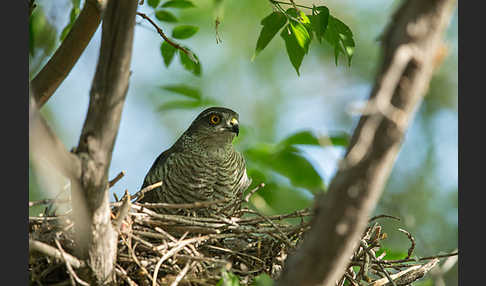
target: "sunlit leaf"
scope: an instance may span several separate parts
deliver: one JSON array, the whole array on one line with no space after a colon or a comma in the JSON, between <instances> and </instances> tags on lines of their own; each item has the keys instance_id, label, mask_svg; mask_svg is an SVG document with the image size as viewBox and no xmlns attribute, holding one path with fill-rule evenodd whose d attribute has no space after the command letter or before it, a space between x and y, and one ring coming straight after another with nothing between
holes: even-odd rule
<instances>
[{"instance_id":1,"label":"sunlit leaf","mask_svg":"<svg viewBox=\"0 0 486 286\"><path fill-rule=\"evenodd\" d=\"M150 7L155 8L159 5L160 1L161 0L148 0L147 2Z\"/></svg>"},{"instance_id":2,"label":"sunlit leaf","mask_svg":"<svg viewBox=\"0 0 486 286\"><path fill-rule=\"evenodd\" d=\"M300 74L299 69L305 54L305 50L298 44L289 23L282 31L280 35L284 39L287 53L291 62L297 73L300 77Z\"/></svg>"},{"instance_id":3,"label":"sunlit leaf","mask_svg":"<svg viewBox=\"0 0 486 286\"><path fill-rule=\"evenodd\" d=\"M278 12L273 12L262 20L261 23L263 26L258 39L255 51L253 58L257 55L264 49L273 38L278 31L284 26L287 20L286 16L282 13Z\"/></svg>"},{"instance_id":4,"label":"sunlit leaf","mask_svg":"<svg viewBox=\"0 0 486 286\"><path fill-rule=\"evenodd\" d=\"M161 52L164 62L165 66L168 67L172 61L174 57L175 53L177 49L165 41L163 41L160 48Z\"/></svg>"},{"instance_id":5,"label":"sunlit leaf","mask_svg":"<svg viewBox=\"0 0 486 286\"><path fill-rule=\"evenodd\" d=\"M161 7L167 8L171 7L172 8L188 8L195 7L195 6L191 1L187 0L170 0L172 1L165 2Z\"/></svg>"},{"instance_id":6,"label":"sunlit leaf","mask_svg":"<svg viewBox=\"0 0 486 286\"><path fill-rule=\"evenodd\" d=\"M180 60L184 68L192 73L197 76L201 76L201 65L196 55L192 53L197 62L196 64L186 53L185 53L181 50L179 50Z\"/></svg>"},{"instance_id":7,"label":"sunlit leaf","mask_svg":"<svg viewBox=\"0 0 486 286\"><path fill-rule=\"evenodd\" d=\"M160 21L171 22L176 22L178 21L176 17L170 12L166 10L157 10L155 14L156 18Z\"/></svg>"},{"instance_id":8,"label":"sunlit leaf","mask_svg":"<svg viewBox=\"0 0 486 286\"><path fill-rule=\"evenodd\" d=\"M169 85L161 86L162 89L179 94L185 96L198 100L202 99L201 98L201 94L199 90L195 88L188 86L184 84L176 84L172 85Z\"/></svg>"},{"instance_id":9,"label":"sunlit leaf","mask_svg":"<svg viewBox=\"0 0 486 286\"><path fill-rule=\"evenodd\" d=\"M172 32L172 37L176 38L177 39L186 39L191 37L195 34L196 34L200 27L188 25L181 25L176 27L175 27Z\"/></svg>"},{"instance_id":10,"label":"sunlit leaf","mask_svg":"<svg viewBox=\"0 0 486 286\"><path fill-rule=\"evenodd\" d=\"M306 27L302 24L298 22L292 21L290 21L290 26L292 30L292 33L295 38L297 43L300 47L304 49L305 53L307 53L309 48L309 45L311 41L311 35L308 31Z\"/></svg>"}]
</instances>

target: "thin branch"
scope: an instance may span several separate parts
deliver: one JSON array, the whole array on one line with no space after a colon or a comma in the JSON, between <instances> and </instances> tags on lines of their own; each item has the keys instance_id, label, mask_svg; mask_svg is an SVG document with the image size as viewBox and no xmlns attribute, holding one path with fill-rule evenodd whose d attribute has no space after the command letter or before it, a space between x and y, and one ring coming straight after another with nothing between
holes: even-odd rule
<instances>
[{"instance_id":1,"label":"thin branch","mask_svg":"<svg viewBox=\"0 0 486 286\"><path fill-rule=\"evenodd\" d=\"M74 267L77 268L84 267L85 265L84 261L80 260L77 258L71 255L66 253L62 254L61 251L45 243L36 240L30 239L29 240L29 252L36 251L38 251L47 255L68 263Z\"/></svg>"},{"instance_id":2,"label":"thin branch","mask_svg":"<svg viewBox=\"0 0 486 286\"><path fill-rule=\"evenodd\" d=\"M411 234L407 231L403 229L399 228L398 231L399 231L406 234L410 241L411 241L411 245L408 251L407 255L405 259L406 259L410 258L415 248L415 240Z\"/></svg>"},{"instance_id":3,"label":"thin branch","mask_svg":"<svg viewBox=\"0 0 486 286\"><path fill-rule=\"evenodd\" d=\"M125 173L124 171L121 171L116 177L109 181L109 188L113 187L120 179L124 177Z\"/></svg>"},{"instance_id":4,"label":"thin branch","mask_svg":"<svg viewBox=\"0 0 486 286\"><path fill-rule=\"evenodd\" d=\"M44 105L54 93L67 76L87 46L95 32L100 24L103 10L106 0L86 0L83 8L68 34L62 43L47 63L31 82L32 90L40 108Z\"/></svg>"},{"instance_id":5,"label":"thin branch","mask_svg":"<svg viewBox=\"0 0 486 286\"><path fill-rule=\"evenodd\" d=\"M157 31L162 38L169 44L175 48L180 50L185 53L188 57L196 63L197 63L197 59L194 57L193 53L176 43L166 36L162 29L149 17L146 14L139 12L136 13L140 16L151 23Z\"/></svg>"},{"instance_id":6,"label":"thin branch","mask_svg":"<svg viewBox=\"0 0 486 286\"><path fill-rule=\"evenodd\" d=\"M245 196L244 201L248 203L252 195L259 190L259 189L264 187L266 185L262 182L253 189L249 191L247 195Z\"/></svg>"},{"instance_id":7,"label":"thin branch","mask_svg":"<svg viewBox=\"0 0 486 286\"><path fill-rule=\"evenodd\" d=\"M71 282L72 285L75 286L76 282L75 284L74 280L80 284L84 286L88 286L90 285L86 282L80 279L76 274L68 260L69 259L66 259L67 254L63 249L60 243L56 237L55 242L65 262L66 267L68 270L70 276Z\"/></svg>"}]
</instances>

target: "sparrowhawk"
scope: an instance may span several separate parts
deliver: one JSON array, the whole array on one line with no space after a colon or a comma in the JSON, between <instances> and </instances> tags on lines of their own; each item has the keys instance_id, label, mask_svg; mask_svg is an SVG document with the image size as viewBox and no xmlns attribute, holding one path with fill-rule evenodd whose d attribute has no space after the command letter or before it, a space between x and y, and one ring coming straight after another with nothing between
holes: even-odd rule
<instances>
[{"instance_id":1,"label":"sparrowhawk","mask_svg":"<svg viewBox=\"0 0 486 286\"><path fill-rule=\"evenodd\" d=\"M209 201L224 201L207 207L190 210L161 208L157 209L158 212L183 214L192 213L204 216L215 213L221 213L227 215L233 215L236 210L240 209L243 193L251 183L251 179L247 176L245 160L241 154L235 150L232 144L233 139L239 134L239 115L232 110L221 107L211 107L200 113L190 126L170 148L159 155L148 172L143 182L142 189L152 184L163 181L161 186L146 193L140 202L158 202L176 204Z\"/></svg>"}]
</instances>

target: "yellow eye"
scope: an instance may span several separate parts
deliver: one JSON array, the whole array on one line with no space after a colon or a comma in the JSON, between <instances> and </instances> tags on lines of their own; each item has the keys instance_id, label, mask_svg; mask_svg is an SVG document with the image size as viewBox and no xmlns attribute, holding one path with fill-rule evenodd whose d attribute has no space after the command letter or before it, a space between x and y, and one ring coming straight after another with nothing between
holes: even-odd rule
<instances>
[{"instance_id":1,"label":"yellow eye","mask_svg":"<svg viewBox=\"0 0 486 286\"><path fill-rule=\"evenodd\" d=\"M221 119L219 115L215 114L211 115L209 119L211 124L215 125L219 123L220 123Z\"/></svg>"}]
</instances>

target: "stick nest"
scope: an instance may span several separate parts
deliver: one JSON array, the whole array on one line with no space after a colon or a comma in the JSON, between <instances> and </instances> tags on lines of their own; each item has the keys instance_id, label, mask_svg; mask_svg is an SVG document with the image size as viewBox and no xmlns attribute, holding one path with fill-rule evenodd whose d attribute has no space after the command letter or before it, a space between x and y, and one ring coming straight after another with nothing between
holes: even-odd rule
<instances>
[{"instance_id":1,"label":"stick nest","mask_svg":"<svg viewBox=\"0 0 486 286\"><path fill-rule=\"evenodd\" d=\"M215 215L208 217L196 217L160 214L151 210L154 204L124 203L120 202L112 203L112 221L119 234L114 278L117 285L215 285L222 280L228 281L237 277L241 286L253 283L258 275L265 273L273 279L277 279L282 271L285 260L297 247L310 227L310 220L312 213L309 208L282 215L265 216L256 211L245 208L241 210L239 217L227 217ZM32 285L51 285L88 284L75 275L87 263L75 257L76 247L72 218L68 215L29 217L29 276ZM380 216L372 219L369 226L364 233L344 275L337 285L407 285L420 278L438 262L437 257L418 259L410 259L416 243L410 233L403 230L411 242L408 254L404 259L392 261L383 260L384 254L377 256L382 240L387 237L375 219L390 216ZM48 200L44 200L40 203L53 203ZM427 264L423 260L431 260Z\"/></svg>"}]
</instances>

